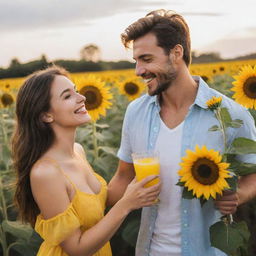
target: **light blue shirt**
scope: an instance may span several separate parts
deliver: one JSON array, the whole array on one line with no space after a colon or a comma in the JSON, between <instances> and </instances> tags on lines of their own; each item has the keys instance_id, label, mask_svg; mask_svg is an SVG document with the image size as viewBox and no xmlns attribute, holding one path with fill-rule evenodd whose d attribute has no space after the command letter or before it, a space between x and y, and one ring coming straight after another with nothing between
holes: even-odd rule
<instances>
[{"instance_id":1,"label":"light blue shirt","mask_svg":"<svg viewBox=\"0 0 256 256\"><path fill-rule=\"evenodd\" d=\"M218 131L213 132L207 130L211 127L219 124L213 112L207 109L206 101L215 96L222 96L222 106L227 107L231 115L232 119L242 119L244 124L239 128L227 128L228 145L237 137L244 137L256 140L256 131L253 119L248 110L243 107L232 100L213 89L209 88L207 84L199 77L194 77L194 79L199 81L199 85L197 95L194 104L192 104L185 118L183 129L183 133L181 151L181 157L185 155L188 148L194 151L196 144L200 146L205 145L209 149L213 149L217 151L223 152L224 148L222 134ZM130 103L127 109L124 120L122 134L121 145L118 153L118 157L125 162L132 163L131 153L143 151L147 149L154 149L159 131L160 125L160 108L157 96L142 95L142 97ZM188 199L181 199L181 207L180 211L181 217L181 238L182 256L224 256L225 254L219 250L210 246L209 231L209 227L213 224L218 221L222 214L214 208L212 200L210 200L201 207L200 203L198 199L186 200ZM141 222L136 249L136 256L148 256L149 254L151 240L157 215L157 205L150 207L143 207ZM241 156L240 160L250 163L256 163L256 156L251 154ZM165 142L172 147L172 141Z\"/></svg>"}]
</instances>

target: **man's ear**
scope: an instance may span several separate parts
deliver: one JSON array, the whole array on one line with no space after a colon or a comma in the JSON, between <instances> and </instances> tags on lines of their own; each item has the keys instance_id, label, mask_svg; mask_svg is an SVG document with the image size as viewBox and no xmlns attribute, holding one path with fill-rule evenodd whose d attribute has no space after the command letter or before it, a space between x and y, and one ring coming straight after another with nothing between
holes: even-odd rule
<instances>
[{"instance_id":1,"label":"man's ear","mask_svg":"<svg viewBox=\"0 0 256 256\"><path fill-rule=\"evenodd\" d=\"M171 55L173 55L173 58L176 60L182 59L183 57L184 51L182 45L178 44L174 46L175 47L171 49L170 54Z\"/></svg>"},{"instance_id":2,"label":"man's ear","mask_svg":"<svg viewBox=\"0 0 256 256\"><path fill-rule=\"evenodd\" d=\"M41 120L46 123L50 123L53 122L53 116L49 113L45 112L41 114Z\"/></svg>"}]
</instances>

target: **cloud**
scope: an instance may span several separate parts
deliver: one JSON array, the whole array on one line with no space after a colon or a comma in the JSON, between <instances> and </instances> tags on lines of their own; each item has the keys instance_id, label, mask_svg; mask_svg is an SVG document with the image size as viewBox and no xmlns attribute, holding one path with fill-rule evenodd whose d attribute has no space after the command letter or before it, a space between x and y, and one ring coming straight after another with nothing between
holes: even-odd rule
<instances>
[{"instance_id":1,"label":"cloud","mask_svg":"<svg viewBox=\"0 0 256 256\"><path fill-rule=\"evenodd\" d=\"M1 20L0 27L1 31L19 30L49 27L57 27L71 26L79 24L88 24L92 22L96 19L117 14L145 10L146 7L151 6L161 6L167 2L164 0L156 0L152 1L134 0L76 0L72 1L68 0L46 0L42 1L26 0L16 0L12 1L0 0L0 14Z\"/></svg>"},{"instance_id":2,"label":"cloud","mask_svg":"<svg viewBox=\"0 0 256 256\"><path fill-rule=\"evenodd\" d=\"M186 16L211 16L216 17L226 15L223 13L224 14L217 12L181 12L181 15Z\"/></svg>"},{"instance_id":3,"label":"cloud","mask_svg":"<svg viewBox=\"0 0 256 256\"><path fill-rule=\"evenodd\" d=\"M224 38L210 44L200 49L203 52L216 52L220 53L221 57L226 58L231 58L249 54L254 53L256 53L256 48L255 41L256 43L256 38L255 33L254 35L243 37Z\"/></svg>"}]
</instances>

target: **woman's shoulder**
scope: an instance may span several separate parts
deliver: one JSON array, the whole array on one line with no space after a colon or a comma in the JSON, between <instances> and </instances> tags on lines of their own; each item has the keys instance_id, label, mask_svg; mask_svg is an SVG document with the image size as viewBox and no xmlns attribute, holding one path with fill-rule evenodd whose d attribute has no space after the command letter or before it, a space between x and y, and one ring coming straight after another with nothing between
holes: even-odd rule
<instances>
[{"instance_id":1,"label":"woman's shoulder","mask_svg":"<svg viewBox=\"0 0 256 256\"><path fill-rule=\"evenodd\" d=\"M86 153L83 147L80 143L75 142L74 144L74 148L75 152L79 153L79 155L84 156L86 156Z\"/></svg>"},{"instance_id":2,"label":"woman's shoulder","mask_svg":"<svg viewBox=\"0 0 256 256\"><path fill-rule=\"evenodd\" d=\"M43 179L52 179L56 177L56 178L60 176L60 171L58 167L50 160L46 158L41 158L35 162L31 169L30 175L30 179L35 181L39 179L40 181Z\"/></svg>"}]
</instances>

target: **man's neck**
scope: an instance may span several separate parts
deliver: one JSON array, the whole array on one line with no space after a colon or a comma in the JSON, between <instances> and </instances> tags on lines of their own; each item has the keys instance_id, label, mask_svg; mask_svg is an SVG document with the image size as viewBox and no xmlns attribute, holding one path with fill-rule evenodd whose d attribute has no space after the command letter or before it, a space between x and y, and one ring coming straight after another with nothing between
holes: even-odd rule
<instances>
[{"instance_id":1,"label":"man's neck","mask_svg":"<svg viewBox=\"0 0 256 256\"><path fill-rule=\"evenodd\" d=\"M198 83L191 77L193 76L188 76L176 79L175 83L170 86L166 91L162 93L159 99L159 100L161 107L165 107L173 109L177 111L184 108L189 107L195 100L197 93L198 87Z\"/></svg>"}]
</instances>

